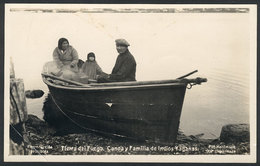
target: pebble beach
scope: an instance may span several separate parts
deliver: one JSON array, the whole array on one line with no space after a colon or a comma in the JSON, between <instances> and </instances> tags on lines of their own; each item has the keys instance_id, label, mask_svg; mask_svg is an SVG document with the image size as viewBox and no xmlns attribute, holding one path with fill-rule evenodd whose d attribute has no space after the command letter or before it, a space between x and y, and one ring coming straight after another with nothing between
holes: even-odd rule
<instances>
[{"instance_id":1,"label":"pebble beach","mask_svg":"<svg viewBox=\"0 0 260 166\"><path fill-rule=\"evenodd\" d=\"M242 142L230 143L224 142L219 139L203 139L199 138L204 134L196 135L191 135L187 136L183 133L180 130L177 137L177 142L173 145L166 145L128 140L122 138L108 137L82 130L73 128L73 126L68 126L64 127L63 132L57 132L57 130L51 127L44 121L33 115L29 115L26 123L26 127L29 137L30 146L28 145L29 154L36 155L203 155L207 154L222 155L229 154L233 155L240 154L250 154L250 146L249 142Z\"/></svg>"}]
</instances>

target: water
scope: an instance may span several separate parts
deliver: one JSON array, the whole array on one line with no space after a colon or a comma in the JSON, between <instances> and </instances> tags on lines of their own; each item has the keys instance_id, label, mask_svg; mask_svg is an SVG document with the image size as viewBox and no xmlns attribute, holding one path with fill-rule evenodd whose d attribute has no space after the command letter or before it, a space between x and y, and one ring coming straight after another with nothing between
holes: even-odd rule
<instances>
[{"instance_id":1,"label":"water","mask_svg":"<svg viewBox=\"0 0 260 166\"><path fill-rule=\"evenodd\" d=\"M14 62L16 77L23 78L26 90L41 89L45 91L45 96L39 99L27 99L28 112L42 118L42 108L44 99L48 92L46 85L42 81L40 75L44 62L52 60L52 51L57 46L57 42L60 37L67 37L73 47L77 49L80 58L86 61L87 53L91 51L95 53L99 64L105 72L110 73L115 62L117 54L114 43L115 38L126 38L131 45L129 49L135 57L137 62L137 80L150 80L173 79L197 69L200 71L189 78L200 76L207 78L208 82L201 85L194 86L191 90L187 90L182 111L180 128L186 135L204 133L206 137L214 138L219 136L222 126L231 123L249 123L249 102L250 46L249 13L193 14L180 13L176 14L136 14L100 13L96 14L90 13L75 13L71 14L51 13L14 13L7 12L6 27L6 57L12 56Z\"/></svg>"}]
</instances>

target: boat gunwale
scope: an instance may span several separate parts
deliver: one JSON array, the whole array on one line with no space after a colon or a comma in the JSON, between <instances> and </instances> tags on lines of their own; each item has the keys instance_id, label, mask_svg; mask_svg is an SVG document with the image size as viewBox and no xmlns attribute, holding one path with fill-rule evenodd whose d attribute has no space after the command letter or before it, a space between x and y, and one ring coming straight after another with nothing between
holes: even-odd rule
<instances>
[{"instance_id":1,"label":"boat gunwale","mask_svg":"<svg viewBox=\"0 0 260 166\"><path fill-rule=\"evenodd\" d=\"M126 90L133 89L146 88L157 87L161 87L178 86L187 86L187 83L182 82L164 83L156 84L140 85L136 85L118 86L111 86L95 87L96 86L90 87L85 87L77 86L71 87L59 85L54 84L50 82L44 77L43 78L44 83L48 85L59 89L76 90L84 90L88 91L103 90L113 90L128 89ZM126 83L125 81L124 83Z\"/></svg>"}]
</instances>

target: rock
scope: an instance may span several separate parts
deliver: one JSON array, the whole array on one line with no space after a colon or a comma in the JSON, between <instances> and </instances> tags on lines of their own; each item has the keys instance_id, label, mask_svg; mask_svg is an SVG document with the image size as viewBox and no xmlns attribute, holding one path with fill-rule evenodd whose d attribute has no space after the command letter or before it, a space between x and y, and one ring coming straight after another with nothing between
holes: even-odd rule
<instances>
[{"instance_id":1,"label":"rock","mask_svg":"<svg viewBox=\"0 0 260 166\"><path fill-rule=\"evenodd\" d=\"M31 127L34 127L41 126L45 125L44 121L40 120L37 116L29 114L28 116L28 120L26 122L27 125Z\"/></svg>"},{"instance_id":2,"label":"rock","mask_svg":"<svg viewBox=\"0 0 260 166\"><path fill-rule=\"evenodd\" d=\"M36 116L32 115L28 115L28 119L25 124L28 131L30 133L38 134L40 136L49 135L53 135L56 131L52 128L45 122L41 120Z\"/></svg>"},{"instance_id":3,"label":"rock","mask_svg":"<svg viewBox=\"0 0 260 166\"><path fill-rule=\"evenodd\" d=\"M41 90L29 90L25 91L25 94L26 98L39 98L43 96L44 92Z\"/></svg>"},{"instance_id":4,"label":"rock","mask_svg":"<svg viewBox=\"0 0 260 166\"><path fill-rule=\"evenodd\" d=\"M248 142L244 142L246 143L241 143L237 145L237 153L240 154L249 154L250 152L250 143Z\"/></svg>"},{"instance_id":5,"label":"rock","mask_svg":"<svg viewBox=\"0 0 260 166\"><path fill-rule=\"evenodd\" d=\"M245 142L249 142L249 124L230 124L222 127L222 130L220 136L220 141L222 141L226 143L234 143Z\"/></svg>"},{"instance_id":6,"label":"rock","mask_svg":"<svg viewBox=\"0 0 260 166\"><path fill-rule=\"evenodd\" d=\"M206 142L210 142L213 140L211 139L205 139L201 138L204 136L204 133L202 133L194 135L188 135L190 136L185 135L182 131L179 130L177 136L177 142L180 143L185 143L189 142L196 143Z\"/></svg>"}]
</instances>

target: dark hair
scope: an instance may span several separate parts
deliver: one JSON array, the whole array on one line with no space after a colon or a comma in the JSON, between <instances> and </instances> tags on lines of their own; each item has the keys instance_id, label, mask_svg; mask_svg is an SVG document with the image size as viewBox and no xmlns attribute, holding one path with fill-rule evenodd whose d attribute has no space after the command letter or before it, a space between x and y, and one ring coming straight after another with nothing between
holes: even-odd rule
<instances>
[{"instance_id":1,"label":"dark hair","mask_svg":"<svg viewBox=\"0 0 260 166\"><path fill-rule=\"evenodd\" d=\"M58 48L61 49L62 49L62 43L65 41L67 41L69 45L69 41L65 38L60 38L58 42Z\"/></svg>"},{"instance_id":2,"label":"dark hair","mask_svg":"<svg viewBox=\"0 0 260 166\"><path fill-rule=\"evenodd\" d=\"M84 62L83 60L79 59L77 64L78 68L81 68L83 66Z\"/></svg>"},{"instance_id":3,"label":"dark hair","mask_svg":"<svg viewBox=\"0 0 260 166\"><path fill-rule=\"evenodd\" d=\"M93 52L89 52L91 53L88 53L87 57L87 61L89 61L89 57L94 57L94 62L95 60L95 54Z\"/></svg>"}]
</instances>

